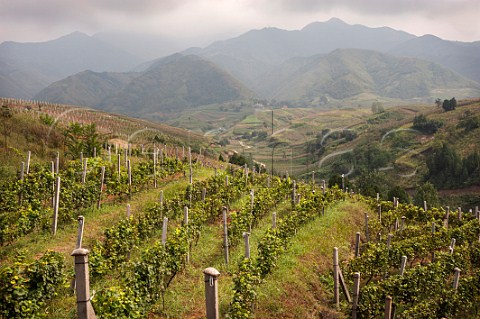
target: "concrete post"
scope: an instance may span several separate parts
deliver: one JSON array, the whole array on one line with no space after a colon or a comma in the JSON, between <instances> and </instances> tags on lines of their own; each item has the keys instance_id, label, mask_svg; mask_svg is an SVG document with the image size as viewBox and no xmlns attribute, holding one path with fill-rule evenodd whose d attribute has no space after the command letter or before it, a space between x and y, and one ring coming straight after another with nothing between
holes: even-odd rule
<instances>
[{"instance_id":1,"label":"concrete post","mask_svg":"<svg viewBox=\"0 0 480 319\"><path fill-rule=\"evenodd\" d=\"M334 300L336 308L338 309L340 305L339 294L339 267L338 252L338 248L334 246L333 253L333 263L334 283Z\"/></svg>"},{"instance_id":2,"label":"concrete post","mask_svg":"<svg viewBox=\"0 0 480 319\"><path fill-rule=\"evenodd\" d=\"M83 234L84 228L84 216L79 215L77 219L78 221L78 225L77 240L76 244L75 249L78 249L82 247Z\"/></svg>"},{"instance_id":3,"label":"concrete post","mask_svg":"<svg viewBox=\"0 0 480 319\"><path fill-rule=\"evenodd\" d=\"M272 228L275 229L276 227L276 219L277 215L276 212L273 212L272 215Z\"/></svg>"},{"instance_id":4,"label":"concrete post","mask_svg":"<svg viewBox=\"0 0 480 319\"><path fill-rule=\"evenodd\" d=\"M457 267L456 266L454 270L455 272L455 273L453 285L454 290L457 291L460 277L461 270Z\"/></svg>"},{"instance_id":5,"label":"concrete post","mask_svg":"<svg viewBox=\"0 0 480 319\"><path fill-rule=\"evenodd\" d=\"M206 319L219 319L219 312L218 289L218 278L220 274L215 268L210 267L203 270L205 286L206 308Z\"/></svg>"},{"instance_id":6,"label":"concrete post","mask_svg":"<svg viewBox=\"0 0 480 319\"><path fill-rule=\"evenodd\" d=\"M228 236L227 217L227 207L223 206L222 209L223 222L224 234L223 242L224 250L224 256L225 262L228 266L229 260L229 253Z\"/></svg>"},{"instance_id":7,"label":"concrete post","mask_svg":"<svg viewBox=\"0 0 480 319\"><path fill-rule=\"evenodd\" d=\"M75 279L77 306L77 315L79 319L96 319L95 313L90 301L89 273L88 266L88 255L89 251L87 249L79 248L72 252L71 256L74 256L75 264Z\"/></svg>"},{"instance_id":8,"label":"concrete post","mask_svg":"<svg viewBox=\"0 0 480 319\"><path fill-rule=\"evenodd\" d=\"M184 224L187 230L187 246L186 263L188 264L190 261L190 248L188 236L188 232L189 216L189 209L186 205L184 208Z\"/></svg>"},{"instance_id":9,"label":"concrete post","mask_svg":"<svg viewBox=\"0 0 480 319\"><path fill-rule=\"evenodd\" d=\"M405 268L406 266L407 258L406 256L402 256L401 259L399 275L402 276L404 275Z\"/></svg>"},{"instance_id":10,"label":"concrete post","mask_svg":"<svg viewBox=\"0 0 480 319\"><path fill-rule=\"evenodd\" d=\"M59 207L60 191L61 183L60 176L57 176L56 179L55 187L54 204L53 210L54 210L52 226L52 234L55 235L57 230L58 213Z\"/></svg>"},{"instance_id":11,"label":"concrete post","mask_svg":"<svg viewBox=\"0 0 480 319\"><path fill-rule=\"evenodd\" d=\"M245 244L245 258L250 258L250 246L249 239L250 233L248 232L243 232L242 236L243 236Z\"/></svg>"},{"instance_id":12,"label":"concrete post","mask_svg":"<svg viewBox=\"0 0 480 319\"><path fill-rule=\"evenodd\" d=\"M165 216L163 220L162 235L162 245L165 246L167 238L167 232L168 222L168 218L166 217Z\"/></svg>"}]
</instances>

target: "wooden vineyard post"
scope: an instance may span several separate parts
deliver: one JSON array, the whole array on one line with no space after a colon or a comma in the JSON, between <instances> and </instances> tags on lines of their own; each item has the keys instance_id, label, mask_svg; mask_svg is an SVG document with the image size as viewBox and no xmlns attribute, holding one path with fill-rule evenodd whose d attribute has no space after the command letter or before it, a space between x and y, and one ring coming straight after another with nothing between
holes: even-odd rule
<instances>
[{"instance_id":1,"label":"wooden vineyard post","mask_svg":"<svg viewBox=\"0 0 480 319\"><path fill-rule=\"evenodd\" d=\"M326 181L324 180L322 180L322 195L325 195L326 187Z\"/></svg>"},{"instance_id":2,"label":"wooden vineyard post","mask_svg":"<svg viewBox=\"0 0 480 319\"><path fill-rule=\"evenodd\" d=\"M352 308L352 319L357 319L357 308L359 299L360 283L360 274L361 273L358 272L354 273L354 285L353 289Z\"/></svg>"},{"instance_id":3,"label":"wooden vineyard post","mask_svg":"<svg viewBox=\"0 0 480 319\"><path fill-rule=\"evenodd\" d=\"M274 212L272 214L272 228L274 229L276 228L276 224L277 214L278 213Z\"/></svg>"},{"instance_id":4,"label":"wooden vineyard post","mask_svg":"<svg viewBox=\"0 0 480 319\"><path fill-rule=\"evenodd\" d=\"M52 226L52 234L55 235L57 230L58 213L59 207L60 191L61 183L60 176L57 176L56 179L55 186L54 205L53 210L54 210Z\"/></svg>"},{"instance_id":5,"label":"wooden vineyard post","mask_svg":"<svg viewBox=\"0 0 480 319\"><path fill-rule=\"evenodd\" d=\"M165 216L163 220L162 235L162 245L165 247L166 242L167 238L167 232L168 222L168 218L166 217Z\"/></svg>"},{"instance_id":6,"label":"wooden vineyard post","mask_svg":"<svg viewBox=\"0 0 480 319\"><path fill-rule=\"evenodd\" d=\"M102 166L101 169L101 181L100 185L99 194L97 205L97 209L99 209L101 205L101 201L102 197L104 183L105 171L105 166Z\"/></svg>"},{"instance_id":7,"label":"wooden vineyard post","mask_svg":"<svg viewBox=\"0 0 480 319\"><path fill-rule=\"evenodd\" d=\"M392 298L391 296L387 296L385 302L385 306L384 319L391 319L392 315Z\"/></svg>"},{"instance_id":8,"label":"wooden vineyard post","mask_svg":"<svg viewBox=\"0 0 480 319\"><path fill-rule=\"evenodd\" d=\"M462 221L462 208L460 207L458 207L458 217L459 221Z\"/></svg>"},{"instance_id":9,"label":"wooden vineyard post","mask_svg":"<svg viewBox=\"0 0 480 319\"><path fill-rule=\"evenodd\" d=\"M206 196L206 188L203 188L202 191L202 202L205 202Z\"/></svg>"},{"instance_id":10,"label":"wooden vineyard post","mask_svg":"<svg viewBox=\"0 0 480 319\"><path fill-rule=\"evenodd\" d=\"M334 284L334 302L337 309L338 309L340 304L339 295L339 275L338 248L334 246L333 253L333 264Z\"/></svg>"},{"instance_id":11,"label":"wooden vineyard post","mask_svg":"<svg viewBox=\"0 0 480 319\"><path fill-rule=\"evenodd\" d=\"M358 232L356 233L355 248L355 257L359 257L360 255L360 232Z\"/></svg>"},{"instance_id":12,"label":"wooden vineyard post","mask_svg":"<svg viewBox=\"0 0 480 319\"><path fill-rule=\"evenodd\" d=\"M218 289L218 278L220 274L215 268L207 268L203 270L204 276L205 288L206 308L206 319L219 319L219 312Z\"/></svg>"},{"instance_id":13,"label":"wooden vineyard post","mask_svg":"<svg viewBox=\"0 0 480 319\"><path fill-rule=\"evenodd\" d=\"M393 236L392 234L388 234L387 245L387 249L389 249L391 244L391 241Z\"/></svg>"},{"instance_id":14,"label":"wooden vineyard post","mask_svg":"<svg viewBox=\"0 0 480 319\"><path fill-rule=\"evenodd\" d=\"M225 264L228 265L229 261L229 249L228 236L227 217L227 207L225 206L222 207L223 226L224 236L223 240L224 252L224 256Z\"/></svg>"},{"instance_id":15,"label":"wooden vineyard post","mask_svg":"<svg viewBox=\"0 0 480 319\"><path fill-rule=\"evenodd\" d=\"M243 232L242 237L243 235L245 247L245 258L250 258L250 244L249 239L250 233L248 232Z\"/></svg>"}]
</instances>

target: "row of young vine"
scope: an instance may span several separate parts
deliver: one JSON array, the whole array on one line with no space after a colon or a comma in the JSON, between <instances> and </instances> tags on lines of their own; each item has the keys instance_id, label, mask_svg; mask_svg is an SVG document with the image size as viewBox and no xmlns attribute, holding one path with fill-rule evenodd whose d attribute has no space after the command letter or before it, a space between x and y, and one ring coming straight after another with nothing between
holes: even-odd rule
<instances>
[{"instance_id":1,"label":"row of young vine","mask_svg":"<svg viewBox=\"0 0 480 319\"><path fill-rule=\"evenodd\" d=\"M119 171L117 165L98 157L86 159L88 168L84 182L82 174L85 163L78 160L69 161L65 164L65 168L53 174L51 168L46 165L35 164L30 167L29 172L22 178L7 181L0 186L0 246L11 243L18 238L35 231L49 231L51 227L53 211L52 202L55 180L58 175L61 179L58 219L59 225L71 223L76 220L78 215L82 215L82 210L91 207L100 200L101 167L105 167L105 176L104 181L105 197L111 198L120 198L135 192L153 183L153 178L162 178L185 169L186 163L170 157L165 157L162 163L157 164L158 168L154 169L153 161L141 160L132 166L131 171L132 180L130 186L126 167L121 167Z\"/></svg>"},{"instance_id":2,"label":"row of young vine","mask_svg":"<svg viewBox=\"0 0 480 319\"><path fill-rule=\"evenodd\" d=\"M377 318L384 315L386 296L392 297L396 318L477 318L479 309L478 304L480 293L480 220L473 214L463 214L459 211L449 213L442 209L426 209L411 205L395 205L391 202L382 201L379 205L376 201L367 199L377 217L368 220L368 229L371 240L363 243L360 256L344 263L344 272L347 283L352 284L353 274L358 271L362 277L357 310L357 318ZM403 273L398 272L402 257L407 259L408 263ZM457 286L454 286L456 268L462 272ZM348 313L350 306L344 305Z\"/></svg>"},{"instance_id":3,"label":"row of young vine","mask_svg":"<svg viewBox=\"0 0 480 319\"><path fill-rule=\"evenodd\" d=\"M276 223L276 227L267 229L259 241L258 246L258 255L254 258L245 258L239 263L237 272L234 275L233 297L227 315L230 318L252 318L254 315L254 305L256 298L256 291L260 285L276 266L277 259L288 247L289 240L295 235L297 230L312 220L322 215L326 207L336 201L344 198L345 194L337 188L333 188L326 193L314 192L310 186L302 185L299 190L294 192L300 194L300 200L292 198L293 210Z\"/></svg>"},{"instance_id":4,"label":"row of young vine","mask_svg":"<svg viewBox=\"0 0 480 319\"><path fill-rule=\"evenodd\" d=\"M158 230L165 216L174 224L164 245L159 239L140 251L138 258L127 261L126 255L127 251L123 254L123 265L120 270L123 279L120 285L102 289L98 291L92 301L97 314L102 318L136 318L145 317L153 305L160 301L164 302L164 296L170 284L175 277L186 265L187 257L192 246L198 239L201 229L207 224L217 221L221 215L223 205L227 206L230 201L240 198L250 187L258 187L259 197L268 192L283 198L285 194L279 195L285 187L286 182L276 178L268 182L265 175L256 175L254 184L249 183L244 172L238 171L232 175L221 174L202 182L197 182L187 187L186 191L168 201L164 205L156 204L145 213ZM93 269L97 268L98 263L94 247L92 255L93 261L91 262ZM187 224L184 218L184 206L189 207ZM268 207L260 200L254 207ZM204 200L200 199L202 193L210 194ZM232 225L234 224L235 214L232 214ZM155 237L154 231L147 237ZM112 247L111 242L104 247ZM271 187L266 187L267 182Z\"/></svg>"}]
</instances>

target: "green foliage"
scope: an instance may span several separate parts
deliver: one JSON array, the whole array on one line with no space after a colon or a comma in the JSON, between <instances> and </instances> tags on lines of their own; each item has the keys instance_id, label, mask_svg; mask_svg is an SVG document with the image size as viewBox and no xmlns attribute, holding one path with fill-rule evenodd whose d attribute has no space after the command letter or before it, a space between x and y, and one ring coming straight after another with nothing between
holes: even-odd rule
<instances>
[{"instance_id":1,"label":"green foliage","mask_svg":"<svg viewBox=\"0 0 480 319\"><path fill-rule=\"evenodd\" d=\"M42 123L48 126L52 126L55 122L55 118L47 113L43 113L41 114L40 115L40 119Z\"/></svg>"},{"instance_id":2,"label":"green foliage","mask_svg":"<svg viewBox=\"0 0 480 319\"><path fill-rule=\"evenodd\" d=\"M380 102L377 101L372 103L371 108L373 114L382 113L385 111L383 104Z\"/></svg>"},{"instance_id":3,"label":"green foliage","mask_svg":"<svg viewBox=\"0 0 480 319\"><path fill-rule=\"evenodd\" d=\"M455 98L453 96L453 98L449 100L447 99L444 100L442 104L442 108L443 108L445 112L455 110L457 106L457 102Z\"/></svg>"},{"instance_id":4,"label":"green foliage","mask_svg":"<svg viewBox=\"0 0 480 319\"><path fill-rule=\"evenodd\" d=\"M0 269L0 313L2 317L9 318L35 318L48 317L42 312L47 301L57 296L59 292L66 280L64 259L61 254L53 252L46 252L41 258L30 263L24 262L22 256L11 266L5 266Z\"/></svg>"},{"instance_id":5,"label":"green foliage","mask_svg":"<svg viewBox=\"0 0 480 319\"><path fill-rule=\"evenodd\" d=\"M439 205L439 200L437 191L434 185L428 182L425 183L419 186L417 186L415 194L413 200L413 202L415 205L423 207L424 201L426 201L429 208L430 207L438 207Z\"/></svg>"},{"instance_id":6,"label":"green foliage","mask_svg":"<svg viewBox=\"0 0 480 319\"><path fill-rule=\"evenodd\" d=\"M393 199L393 197L396 197L402 203L410 203L410 197L409 195L404 188L398 185L396 185L388 190L387 197L388 200Z\"/></svg>"},{"instance_id":7,"label":"green foliage","mask_svg":"<svg viewBox=\"0 0 480 319\"><path fill-rule=\"evenodd\" d=\"M425 179L439 188L459 188L480 182L480 154L476 151L462 159L454 149L446 143L445 143L440 146L435 147L432 154L428 156L427 161L428 172Z\"/></svg>"},{"instance_id":8,"label":"green foliage","mask_svg":"<svg viewBox=\"0 0 480 319\"><path fill-rule=\"evenodd\" d=\"M383 147L377 143L371 143L355 147L352 153L348 153L343 156L347 157L351 157L353 161L355 168L356 173L362 173L366 171L372 171L387 167L393 159L393 154L387 149Z\"/></svg>"},{"instance_id":9,"label":"green foliage","mask_svg":"<svg viewBox=\"0 0 480 319\"><path fill-rule=\"evenodd\" d=\"M433 134L437 132L439 128L443 127L443 123L439 121L427 119L425 115L421 114L419 115L414 117L412 128L426 134Z\"/></svg>"},{"instance_id":10,"label":"green foliage","mask_svg":"<svg viewBox=\"0 0 480 319\"><path fill-rule=\"evenodd\" d=\"M64 131L65 139L65 145L67 149L66 153L73 158L79 158L82 152L84 157L93 157L95 148L97 151L97 155L101 155L100 154L102 143L100 136L97 132L95 123L83 125L78 123L71 123L69 127Z\"/></svg>"},{"instance_id":11,"label":"green foliage","mask_svg":"<svg viewBox=\"0 0 480 319\"><path fill-rule=\"evenodd\" d=\"M230 157L229 162L229 163L234 164L239 166L243 166L247 163L247 159L242 155L237 153L235 153Z\"/></svg>"},{"instance_id":12,"label":"green foliage","mask_svg":"<svg viewBox=\"0 0 480 319\"><path fill-rule=\"evenodd\" d=\"M385 245L384 238L377 242L373 240L363 245L360 257L348 261L344 267L344 276L350 284L354 272L361 272L362 282L357 318L369 318L383 316L386 296L391 296L396 307L396 315L402 318L474 318L478 310L478 296L480 289L478 284L480 248L478 237L480 233L480 225L473 215L465 215L461 221L457 215L450 215L448 228L443 226L444 212L434 208L426 211L417 206L400 204L399 207L394 208L391 202L381 202L382 218L370 220L369 227L373 233L385 233L391 230L392 223L404 216L405 220L404 228L394 233L389 246ZM458 289L454 291L452 284L455 266L461 269L461 276ZM402 255L407 257L407 266L403 276L398 275L398 265ZM449 247L452 237L457 240L452 253ZM376 201L367 199L373 210L377 209ZM432 234L432 222L437 226ZM432 261L432 253L436 255Z\"/></svg>"},{"instance_id":13,"label":"green foliage","mask_svg":"<svg viewBox=\"0 0 480 319\"><path fill-rule=\"evenodd\" d=\"M376 197L377 192L381 198L392 198L387 195L387 191L391 182L387 177L385 173L377 171L365 171L360 175L358 176L355 184L357 189L359 189L360 193L365 196Z\"/></svg>"}]
</instances>

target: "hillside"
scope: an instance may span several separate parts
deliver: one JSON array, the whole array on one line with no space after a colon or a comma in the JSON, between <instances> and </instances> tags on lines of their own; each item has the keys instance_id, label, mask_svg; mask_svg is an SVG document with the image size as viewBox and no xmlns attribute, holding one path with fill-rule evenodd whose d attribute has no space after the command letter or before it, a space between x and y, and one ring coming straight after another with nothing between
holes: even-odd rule
<instances>
[{"instance_id":1,"label":"hillside","mask_svg":"<svg viewBox=\"0 0 480 319\"><path fill-rule=\"evenodd\" d=\"M409 56L423 59L437 63L454 71L466 77L475 81L480 82L480 75L477 71L480 67L480 42L467 43L461 42L443 40L433 35L427 35L411 39L393 48L389 53L399 56Z\"/></svg>"},{"instance_id":2,"label":"hillside","mask_svg":"<svg viewBox=\"0 0 480 319\"><path fill-rule=\"evenodd\" d=\"M48 96L48 100L53 103L95 106L100 105L102 101L114 92L121 90L127 84L139 74L135 73L121 73L84 71L53 83L35 95L33 99L40 100L45 100Z\"/></svg>"},{"instance_id":3,"label":"hillside","mask_svg":"<svg viewBox=\"0 0 480 319\"><path fill-rule=\"evenodd\" d=\"M46 95L51 100L66 103L73 103L73 101L85 102L89 105L109 111L138 117L162 119L167 113L176 113L189 108L247 98L253 94L240 83L215 65L197 56L185 56L179 54L159 60L140 73L115 73L102 74L91 72L84 72L55 83L40 92L36 97L40 98Z\"/></svg>"},{"instance_id":4,"label":"hillside","mask_svg":"<svg viewBox=\"0 0 480 319\"><path fill-rule=\"evenodd\" d=\"M288 61L269 74L261 78L259 90L271 98L284 101L294 101L298 104L314 105L325 104L330 100L346 100L354 98L361 94L372 98L389 98L401 100L426 99L444 96L446 92L458 96L475 96L480 95L480 84L465 78L437 64L412 58L398 58L394 56L371 51L352 49L338 49L326 55L317 55L306 58L296 58Z\"/></svg>"},{"instance_id":5,"label":"hillside","mask_svg":"<svg viewBox=\"0 0 480 319\"><path fill-rule=\"evenodd\" d=\"M206 149L209 143L208 139L195 133L166 125L104 112L79 106L55 104L43 102L5 98L0 98L0 109L4 106L10 110L11 118L2 118L0 145L1 150L0 155L0 177L12 176L17 173L19 168L18 163L25 160L27 151L31 151L32 159L41 163L50 162L59 152L62 162L67 161L65 131L71 123L88 124L95 124L99 143L108 143L116 147L125 148L129 143L136 146L158 144L173 144L179 146L190 146L197 151L202 147Z\"/></svg>"}]
</instances>

